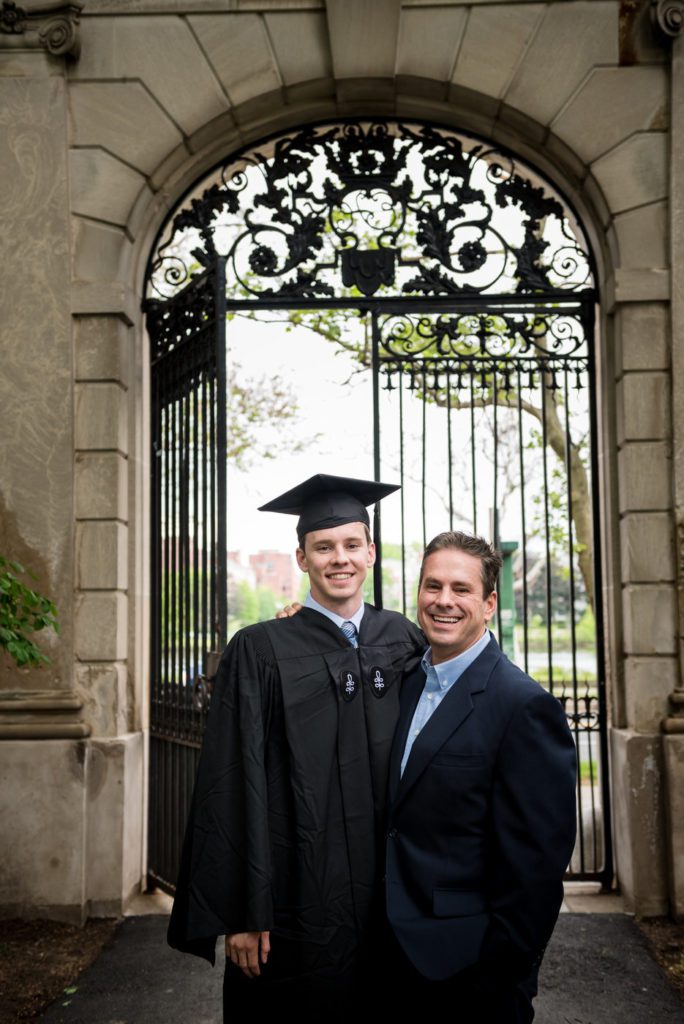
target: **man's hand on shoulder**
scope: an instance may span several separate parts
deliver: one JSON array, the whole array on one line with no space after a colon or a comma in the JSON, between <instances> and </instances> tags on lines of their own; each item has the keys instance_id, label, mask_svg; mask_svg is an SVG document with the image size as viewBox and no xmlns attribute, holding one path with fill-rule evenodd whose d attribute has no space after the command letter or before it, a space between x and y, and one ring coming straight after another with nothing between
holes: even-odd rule
<instances>
[{"instance_id":1,"label":"man's hand on shoulder","mask_svg":"<svg viewBox=\"0 0 684 1024\"><path fill-rule=\"evenodd\" d=\"M275 617L279 619L291 617L297 614L304 606L298 602L294 602L291 604L287 605L276 613Z\"/></svg>"},{"instance_id":2,"label":"man's hand on shoulder","mask_svg":"<svg viewBox=\"0 0 684 1024\"><path fill-rule=\"evenodd\" d=\"M225 946L226 956L250 978L260 977L260 964L266 964L270 950L270 931L261 932L237 933L225 936Z\"/></svg>"}]
</instances>

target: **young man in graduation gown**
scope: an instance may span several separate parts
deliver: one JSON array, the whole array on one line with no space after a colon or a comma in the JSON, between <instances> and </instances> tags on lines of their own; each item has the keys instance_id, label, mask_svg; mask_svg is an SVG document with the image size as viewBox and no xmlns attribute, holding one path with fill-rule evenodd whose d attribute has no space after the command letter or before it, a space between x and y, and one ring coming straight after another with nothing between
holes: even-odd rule
<instances>
[{"instance_id":1,"label":"young man in graduation gown","mask_svg":"<svg viewBox=\"0 0 684 1024\"><path fill-rule=\"evenodd\" d=\"M430 645L420 666L407 675L402 687L400 717L391 757L386 863L386 902L391 931L386 946L393 982L389 994L398 1014L412 1020L436 998L454 1007L455 1018L467 1024L530 1024L538 968L563 900L563 878L575 841L576 750L561 703L507 659L486 627L496 608L496 582L502 559L484 540L461 533L443 533L428 544L423 561L418 597L418 617Z\"/></svg>"},{"instance_id":2,"label":"young man in graduation gown","mask_svg":"<svg viewBox=\"0 0 684 1024\"><path fill-rule=\"evenodd\" d=\"M214 686L168 936L170 945L213 961L217 936L226 935L224 1020L245 1012L277 1012L291 1007L300 1020L343 1020L354 1010L365 970L372 970L373 933L380 916L382 829L391 743L398 714L400 677L419 660L425 645L420 631L401 615L362 603L362 585L375 559L366 506L396 489L392 486L319 474L261 509L299 515L297 562L310 579L310 595L300 614L240 629L224 652Z\"/></svg>"}]
</instances>

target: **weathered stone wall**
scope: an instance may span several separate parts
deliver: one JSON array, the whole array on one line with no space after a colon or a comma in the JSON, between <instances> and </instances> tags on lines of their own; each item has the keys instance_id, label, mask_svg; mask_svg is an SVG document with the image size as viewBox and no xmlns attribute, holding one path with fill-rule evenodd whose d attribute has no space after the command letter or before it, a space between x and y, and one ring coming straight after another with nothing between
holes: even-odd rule
<instances>
[{"instance_id":1,"label":"weathered stone wall","mask_svg":"<svg viewBox=\"0 0 684 1024\"><path fill-rule=\"evenodd\" d=\"M8 785L0 831L18 851L31 833L29 815L16 813L31 782L30 763L40 764L47 798L41 808L46 851L59 900L27 880L17 887L23 861L10 850L2 902L18 891L24 908L56 903L103 912L121 904L140 880L144 864L144 737L147 683L147 365L140 301L146 261L163 218L193 181L236 148L278 129L320 119L367 113L421 117L479 133L517 151L558 184L573 204L594 246L602 303L598 327L599 440L616 853L621 886L638 913L684 907L684 868L673 837L684 834L684 809L675 797L684 759L674 730L664 747L660 729L680 680L678 638L682 633L675 528L684 479L673 489L673 459L684 461L676 398L681 392L682 303L671 289L671 268L682 267L681 220L684 153L673 129L682 40L657 33L647 3L592 0L533 3L445 0L157 0L89 0L80 21L81 52L46 53L35 32L0 34L0 166L8 228L2 235L3 371L0 388L3 421L0 478L1 541L38 571L41 585L58 600L64 633L51 647L52 669L18 676L3 667L0 770ZM661 18L678 2L660 0Z\"/></svg>"}]
</instances>

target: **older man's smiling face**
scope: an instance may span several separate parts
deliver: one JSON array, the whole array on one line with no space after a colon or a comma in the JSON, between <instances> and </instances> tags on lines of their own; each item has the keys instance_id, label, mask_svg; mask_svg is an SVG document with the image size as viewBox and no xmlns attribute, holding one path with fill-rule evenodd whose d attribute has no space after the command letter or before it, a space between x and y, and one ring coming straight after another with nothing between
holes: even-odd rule
<instances>
[{"instance_id":1,"label":"older man's smiling face","mask_svg":"<svg viewBox=\"0 0 684 1024\"><path fill-rule=\"evenodd\" d=\"M418 620L432 648L432 664L438 664L464 652L481 637L496 608L496 591L485 597L481 569L481 559L452 547L434 551L425 561L418 596Z\"/></svg>"}]
</instances>

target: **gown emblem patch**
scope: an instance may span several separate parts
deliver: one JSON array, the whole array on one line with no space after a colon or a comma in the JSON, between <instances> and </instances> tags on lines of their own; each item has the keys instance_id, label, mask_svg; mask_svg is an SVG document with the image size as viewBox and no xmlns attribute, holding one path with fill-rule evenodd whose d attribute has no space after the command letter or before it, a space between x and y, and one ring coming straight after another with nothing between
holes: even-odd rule
<instances>
[{"instance_id":1,"label":"gown emblem patch","mask_svg":"<svg viewBox=\"0 0 684 1024\"><path fill-rule=\"evenodd\" d=\"M371 691L375 697L380 698L384 697L388 688L384 670L378 666L371 666L369 675Z\"/></svg>"},{"instance_id":2,"label":"gown emblem patch","mask_svg":"<svg viewBox=\"0 0 684 1024\"><path fill-rule=\"evenodd\" d=\"M340 676L340 687L342 698L347 702L351 701L357 693L359 686L359 682L355 675L351 672L347 672L343 671Z\"/></svg>"}]
</instances>

